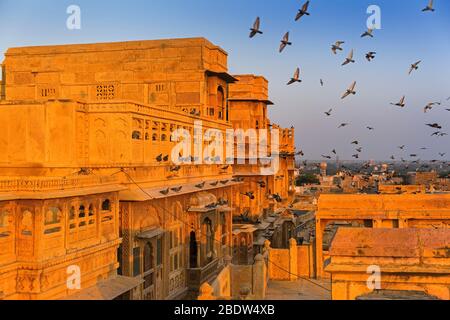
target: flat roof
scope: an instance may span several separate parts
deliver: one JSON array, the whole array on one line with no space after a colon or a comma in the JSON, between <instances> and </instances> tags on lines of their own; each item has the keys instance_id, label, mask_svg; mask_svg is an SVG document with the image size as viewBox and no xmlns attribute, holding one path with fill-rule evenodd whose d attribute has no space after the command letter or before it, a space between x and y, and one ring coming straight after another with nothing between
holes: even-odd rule
<instances>
[{"instance_id":1,"label":"flat roof","mask_svg":"<svg viewBox=\"0 0 450 320\"><path fill-rule=\"evenodd\" d=\"M203 37L194 37L190 38L174 38L166 39L144 40L139 40L112 42L85 43L73 44L63 44L49 45L29 46L15 47L7 49L5 56L11 55L32 54L45 54L51 52L52 54L65 53L88 52L98 51L99 49L112 51L119 50L133 50L154 48L163 45L169 47L205 45L210 48L219 50L226 55L229 55L225 50L209 41L209 40Z\"/></svg>"}]
</instances>

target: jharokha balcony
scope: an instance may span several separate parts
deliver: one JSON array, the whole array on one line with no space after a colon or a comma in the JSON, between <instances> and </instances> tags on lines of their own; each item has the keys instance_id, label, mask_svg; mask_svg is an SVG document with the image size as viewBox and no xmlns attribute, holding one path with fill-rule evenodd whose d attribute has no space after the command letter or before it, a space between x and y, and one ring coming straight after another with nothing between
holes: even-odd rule
<instances>
[{"instance_id":1,"label":"jharokha balcony","mask_svg":"<svg viewBox=\"0 0 450 320\"><path fill-rule=\"evenodd\" d=\"M210 280L219 274L221 270L219 263L219 259L216 259L211 262L202 268L193 268L187 269L187 275L188 287L194 289L198 289L200 285Z\"/></svg>"}]
</instances>

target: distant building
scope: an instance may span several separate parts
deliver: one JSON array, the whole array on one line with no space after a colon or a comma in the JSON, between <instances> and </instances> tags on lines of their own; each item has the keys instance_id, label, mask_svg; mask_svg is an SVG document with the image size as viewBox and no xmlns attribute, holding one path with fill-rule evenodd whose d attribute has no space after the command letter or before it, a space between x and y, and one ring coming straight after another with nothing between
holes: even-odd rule
<instances>
[{"instance_id":1,"label":"distant building","mask_svg":"<svg viewBox=\"0 0 450 320\"><path fill-rule=\"evenodd\" d=\"M429 186L436 183L438 178L438 173L435 171L425 172L421 172L417 171L419 172L411 172L407 174L407 180L408 184L415 185L422 185Z\"/></svg>"}]
</instances>

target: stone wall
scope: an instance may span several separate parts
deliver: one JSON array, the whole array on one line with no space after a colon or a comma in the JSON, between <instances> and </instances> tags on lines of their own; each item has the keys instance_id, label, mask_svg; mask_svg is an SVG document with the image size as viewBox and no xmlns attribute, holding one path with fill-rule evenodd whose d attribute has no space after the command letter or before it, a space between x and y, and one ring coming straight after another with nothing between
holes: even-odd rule
<instances>
[{"instance_id":1,"label":"stone wall","mask_svg":"<svg viewBox=\"0 0 450 320\"><path fill-rule=\"evenodd\" d=\"M382 194L400 194L398 193L405 194L425 194L426 192L426 186L424 185L379 185L378 187L378 191Z\"/></svg>"},{"instance_id":2,"label":"stone wall","mask_svg":"<svg viewBox=\"0 0 450 320\"><path fill-rule=\"evenodd\" d=\"M257 255L255 258L255 263L252 265L238 265L228 264L214 280L210 283L205 283L201 286L200 291L199 300L263 300L266 294L268 278L267 266L263 255Z\"/></svg>"},{"instance_id":3,"label":"stone wall","mask_svg":"<svg viewBox=\"0 0 450 320\"><path fill-rule=\"evenodd\" d=\"M204 82L206 70L221 72L227 72L227 53L203 38L137 41L111 43L15 48L9 49L5 55L5 73L8 80L6 87L7 99L13 100L59 98L95 100L102 99L117 99L130 100L157 105L193 105L208 104L209 100Z\"/></svg>"},{"instance_id":4,"label":"stone wall","mask_svg":"<svg viewBox=\"0 0 450 320\"><path fill-rule=\"evenodd\" d=\"M332 276L332 299L337 300L352 300L369 293L376 289L384 290L417 291L446 300L450 300L450 229L376 229L340 228L331 247L331 263L326 269ZM380 271L379 282L379 287L377 287L376 279L373 275L374 270Z\"/></svg>"}]
</instances>

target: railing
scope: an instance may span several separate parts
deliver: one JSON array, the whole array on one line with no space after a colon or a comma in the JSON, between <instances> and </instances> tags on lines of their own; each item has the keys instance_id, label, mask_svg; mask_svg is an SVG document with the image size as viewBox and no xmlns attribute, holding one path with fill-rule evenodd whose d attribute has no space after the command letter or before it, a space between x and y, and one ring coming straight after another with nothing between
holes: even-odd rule
<instances>
[{"instance_id":1,"label":"railing","mask_svg":"<svg viewBox=\"0 0 450 320\"><path fill-rule=\"evenodd\" d=\"M219 265L219 261L220 260L216 259L206 266L202 268L189 269L187 270L188 286L193 289L198 289L200 285L204 283L206 281L212 276L219 273L217 272L221 271L218 269Z\"/></svg>"},{"instance_id":2,"label":"railing","mask_svg":"<svg viewBox=\"0 0 450 320\"><path fill-rule=\"evenodd\" d=\"M77 188L87 186L92 186L102 184L110 184L116 182L116 177L91 177L64 177L58 178L50 177L51 178L42 177L5 178L0 177L0 191L29 191L33 192L35 191L58 190Z\"/></svg>"},{"instance_id":3,"label":"railing","mask_svg":"<svg viewBox=\"0 0 450 320\"><path fill-rule=\"evenodd\" d=\"M87 112L131 112L162 119L165 121L173 119L175 121L183 121L186 123L191 123L195 120L202 120L204 123L204 127L220 128L224 129L231 128L231 124L223 120L218 120L207 117L198 117L191 115L177 107L170 106L160 107L124 100L109 100L105 101L91 102L85 104ZM175 119L177 116L182 118Z\"/></svg>"}]
</instances>

